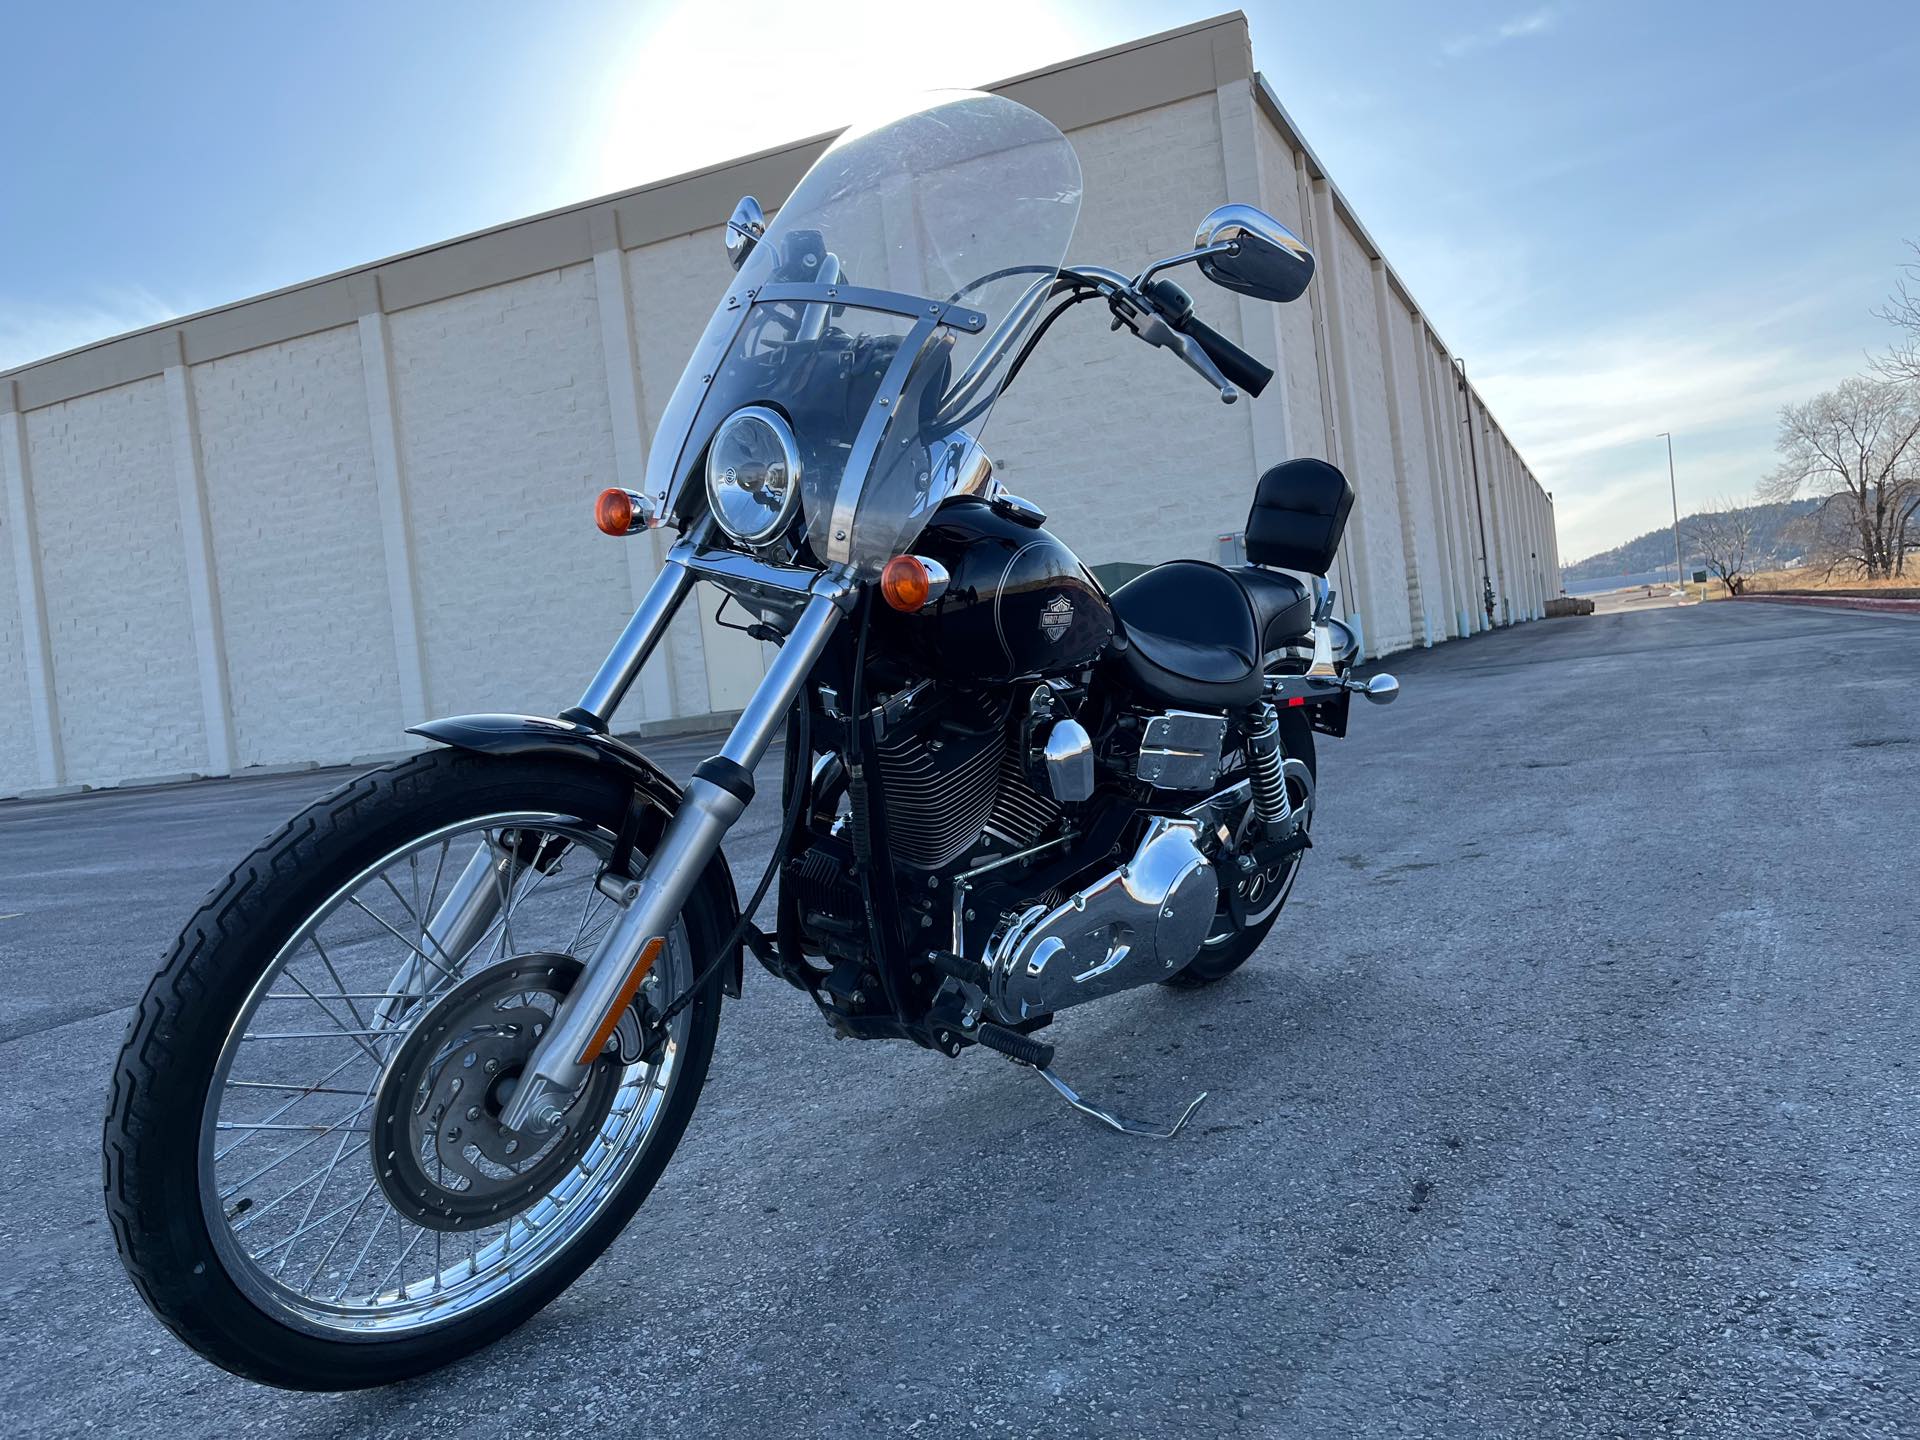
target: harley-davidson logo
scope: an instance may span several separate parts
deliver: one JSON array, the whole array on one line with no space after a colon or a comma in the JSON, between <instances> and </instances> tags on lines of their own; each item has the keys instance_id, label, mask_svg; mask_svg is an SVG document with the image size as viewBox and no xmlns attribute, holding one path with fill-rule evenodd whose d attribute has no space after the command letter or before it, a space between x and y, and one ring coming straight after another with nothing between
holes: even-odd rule
<instances>
[{"instance_id":1,"label":"harley-davidson logo","mask_svg":"<svg viewBox=\"0 0 1920 1440\"><path fill-rule=\"evenodd\" d=\"M1042 607L1040 618L1040 627L1049 641L1057 642L1065 633L1073 620L1073 607L1069 596L1060 593Z\"/></svg>"}]
</instances>

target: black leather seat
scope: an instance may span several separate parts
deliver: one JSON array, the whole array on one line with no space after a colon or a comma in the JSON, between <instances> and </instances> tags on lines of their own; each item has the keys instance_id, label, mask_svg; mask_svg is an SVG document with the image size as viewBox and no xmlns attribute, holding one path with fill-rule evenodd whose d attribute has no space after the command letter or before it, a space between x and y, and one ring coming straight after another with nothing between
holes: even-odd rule
<instances>
[{"instance_id":1,"label":"black leather seat","mask_svg":"<svg viewBox=\"0 0 1920 1440\"><path fill-rule=\"evenodd\" d=\"M1116 590L1111 597L1122 641L1115 658L1130 683L1147 698L1170 706L1220 709L1251 704L1259 695L1262 681L1255 611L1247 592L1228 570L1196 560L1177 560L1150 569Z\"/></svg>"},{"instance_id":2,"label":"black leather seat","mask_svg":"<svg viewBox=\"0 0 1920 1440\"><path fill-rule=\"evenodd\" d=\"M1318 459L1304 458L1279 463L1259 477L1246 531L1247 554L1259 564L1232 570L1194 560L1178 560L1150 569L1114 592L1110 598L1117 618L1116 662L1143 697L1170 706L1221 709L1251 704L1260 695L1265 659L1287 644L1301 642L1312 633L1313 600L1304 584L1270 565L1324 576L1332 565L1355 494L1338 468Z\"/></svg>"},{"instance_id":3,"label":"black leather seat","mask_svg":"<svg viewBox=\"0 0 1920 1440\"><path fill-rule=\"evenodd\" d=\"M1230 572L1244 588L1255 610L1257 630L1263 661L1283 646L1311 636L1313 620L1313 600L1306 586L1290 574L1248 566Z\"/></svg>"},{"instance_id":4,"label":"black leather seat","mask_svg":"<svg viewBox=\"0 0 1920 1440\"><path fill-rule=\"evenodd\" d=\"M1231 570L1196 560L1178 560L1147 570L1110 596L1123 642L1115 657L1132 686L1147 698L1170 706L1220 709L1248 705L1260 696L1264 655L1311 632L1312 600L1303 584L1286 574L1249 567Z\"/></svg>"}]
</instances>

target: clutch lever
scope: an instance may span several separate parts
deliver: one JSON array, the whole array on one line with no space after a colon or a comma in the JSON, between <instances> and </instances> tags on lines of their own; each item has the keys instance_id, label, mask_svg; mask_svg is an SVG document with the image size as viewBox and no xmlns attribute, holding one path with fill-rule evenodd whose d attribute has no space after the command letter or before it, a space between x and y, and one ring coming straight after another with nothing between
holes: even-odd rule
<instances>
[{"instance_id":1,"label":"clutch lever","mask_svg":"<svg viewBox=\"0 0 1920 1440\"><path fill-rule=\"evenodd\" d=\"M1240 392L1225 376L1211 358L1192 337L1177 330L1146 300L1130 289L1108 297L1115 330L1124 327L1150 345L1171 350L1218 390L1222 403L1231 404L1238 400Z\"/></svg>"}]
</instances>

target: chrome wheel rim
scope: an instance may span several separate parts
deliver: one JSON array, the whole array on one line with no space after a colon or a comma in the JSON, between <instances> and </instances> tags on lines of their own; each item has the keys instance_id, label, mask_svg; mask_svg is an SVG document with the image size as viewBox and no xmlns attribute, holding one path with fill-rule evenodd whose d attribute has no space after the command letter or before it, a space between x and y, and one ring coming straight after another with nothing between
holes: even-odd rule
<instances>
[{"instance_id":1,"label":"chrome wheel rim","mask_svg":"<svg viewBox=\"0 0 1920 1440\"><path fill-rule=\"evenodd\" d=\"M373 1101L388 1062L441 995L476 975L535 953L585 958L618 911L591 883L614 838L604 827L553 812L490 813L438 829L382 856L329 896L281 947L253 987L230 1028L204 1102L200 1130L199 1185L203 1214L222 1265L253 1304L296 1328L337 1339L381 1339L447 1325L521 1288L579 1239L633 1172L652 1144L681 1071L692 1024L691 1010L676 1016L657 1061L620 1065L611 1104L576 1161L545 1191L498 1224L453 1233L416 1224L389 1203L368 1150ZM434 956L425 918L482 843L502 857L501 912L464 952ZM689 984L695 971L684 921L677 921L642 993L661 1005ZM387 1015L409 968L423 975L428 994ZM515 869L518 855L557 852L558 863Z\"/></svg>"}]
</instances>

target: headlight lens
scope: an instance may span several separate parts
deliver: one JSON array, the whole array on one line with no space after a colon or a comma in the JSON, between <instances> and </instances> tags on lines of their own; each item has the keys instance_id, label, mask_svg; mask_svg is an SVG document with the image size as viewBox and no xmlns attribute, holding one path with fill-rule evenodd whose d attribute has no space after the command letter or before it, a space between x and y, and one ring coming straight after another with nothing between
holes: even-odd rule
<instances>
[{"instance_id":1,"label":"headlight lens","mask_svg":"<svg viewBox=\"0 0 1920 1440\"><path fill-rule=\"evenodd\" d=\"M790 523L799 502L802 465L792 430L779 414L763 406L748 406L733 413L721 424L710 445L706 465L706 482L709 502L718 524L731 538L746 544L760 544L776 538Z\"/></svg>"}]
</instances>

